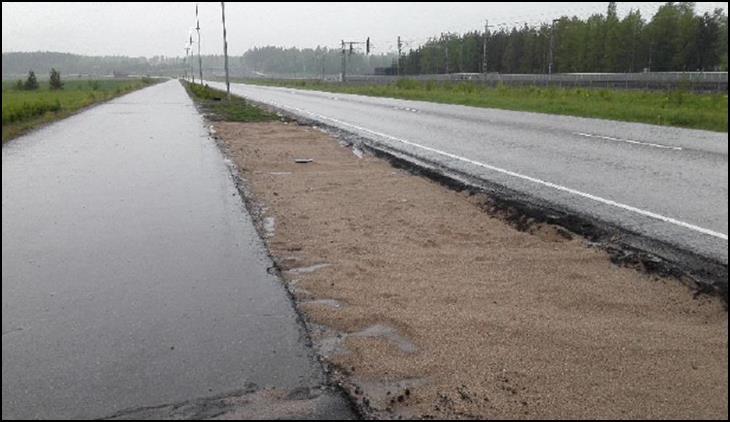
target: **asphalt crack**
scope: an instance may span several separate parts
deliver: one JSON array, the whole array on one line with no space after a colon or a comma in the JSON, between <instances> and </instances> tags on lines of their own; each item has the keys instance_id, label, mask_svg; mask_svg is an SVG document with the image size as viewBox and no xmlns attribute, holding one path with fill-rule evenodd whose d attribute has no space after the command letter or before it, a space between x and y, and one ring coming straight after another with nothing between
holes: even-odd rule
<instances>
[{"instance_id":1,"label":"asphalt crack","mask_svg":"<svg viewBox=\"0 0 730 422\"><path fill-rule=\"evenodd\" d=\"M106 420L145 420L152 419L159 420L182 419L191 420L214 419L218 418L235 419L342 419L344 415L352 415L336 392L328 388L316 387L300 387L290 390L270 388L262 388L250 382L242 389L226 393L174 403L140 407L123 410L101 419Z\"/></svg>"}]
</instances>

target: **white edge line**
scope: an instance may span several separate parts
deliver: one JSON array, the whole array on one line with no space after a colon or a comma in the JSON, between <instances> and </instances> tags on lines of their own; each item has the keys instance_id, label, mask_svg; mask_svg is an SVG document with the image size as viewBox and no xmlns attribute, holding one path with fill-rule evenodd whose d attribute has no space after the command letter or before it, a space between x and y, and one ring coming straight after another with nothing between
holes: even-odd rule
<instances>
[{"instance_id":1,"label":"white edge line","mask_svg":"<svg viewBox=\"0 0 730 422\"><path fill-rule=\"evenodd\" d=\"M606 136L590 134L588 133L576 132L575 135L593 138L598 138L617 142L621 142L646 146L664 149L668 149L680 151L684 149L681 147L664 145L633 140L617 138Z\"/></svg>"},{"instance_id":2,"label":"white edge line","mask_svg":"<svg viewBox=\"0 0 730 422\"><path fill-rule=\"evenodd\" d=\"M608 205L636 213L641 215L685 228L727 241L728 235L668 217L649 211L644 210L628 205L617 202L550 182L483 163L433 148L425 146L386 134L361 127L336 119L294 107L286 106L273 102L270 103L277 107L291 110L326 120L361 131L408 145L484 168L538 184Z\"/></svg>"}]
</instances>

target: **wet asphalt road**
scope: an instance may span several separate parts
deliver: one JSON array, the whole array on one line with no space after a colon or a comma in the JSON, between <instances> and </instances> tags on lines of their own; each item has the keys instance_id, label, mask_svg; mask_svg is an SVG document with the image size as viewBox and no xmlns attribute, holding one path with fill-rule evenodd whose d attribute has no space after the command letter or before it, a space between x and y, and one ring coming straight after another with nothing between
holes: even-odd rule
<instances>
[{"instance_id":1,"label":"wet asphalt road","mask_svg":"<svg viewBox=\"0 0 730 422\"><path fill-rule=\"evenodd\" d=\"M2 418L100 418L122 410L161 405L232 392L251 384L288 389L321 385L324 377L304 343L294 310L278 280L266 272L270 264L220 152L207 134L204 123L178 81L170 81L119 98L15 140L2 147Z\"/></svg>"},{"instance_id":2,"label":"wet asphalt road","mask_svg":"<svg viewBox=\"0 0 730 422\"><path fill-rule=\"evenodd\" d=\"M231 84L233 93L354 133L364 138L533 197L552 205L618 226L647 238L669 243L726 265L728 258L728 134L603 120L478 108L443 104L238 84ZM224 84L210 83L220 89Z\"/></svg>"}]
</instances>

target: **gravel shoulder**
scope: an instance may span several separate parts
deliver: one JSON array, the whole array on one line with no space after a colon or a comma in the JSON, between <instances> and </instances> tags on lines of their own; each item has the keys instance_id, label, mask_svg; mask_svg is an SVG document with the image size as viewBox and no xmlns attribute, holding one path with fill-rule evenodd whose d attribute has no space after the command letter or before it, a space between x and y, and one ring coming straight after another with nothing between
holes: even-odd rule
<instances>
[{"instance_id":1,"label":"gravel shoulder","mask_svg":"<svg viewBox=\"0 0 730 422\"><path fill-rule=\"evenodd\" d=\"M375 157L357 154L330 136L314 128L282 123L216 123L214 129L238 169L268 247L309 327L314 346L367 418L727 418L727 313L721 299L694 295L675 279L664 279L612 264L606 252L589 246L585 240L550 225L537 225L521 232L485 208L486 198L452 191L434 182L397 169Z\"/></svg>"}]
</instances>

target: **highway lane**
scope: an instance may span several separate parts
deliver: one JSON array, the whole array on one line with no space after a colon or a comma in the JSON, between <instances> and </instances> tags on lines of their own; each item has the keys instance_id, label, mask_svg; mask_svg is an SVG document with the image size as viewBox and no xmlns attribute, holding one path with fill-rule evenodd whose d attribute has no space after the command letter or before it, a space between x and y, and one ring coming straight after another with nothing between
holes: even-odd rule
<instances>
[{"instance_id":1,"label":"highway lane","mask_svg":"<svg viewBox=\"0 0 730 422\"><path fill-rule=\"evenodd\" d=\"M271 263L247 213L223 157L185 91L177 81L169 81L116 99L2 145L2 419L102 418L121 411L228 394L255 385L286 390L321 386L325 378L307 346L294 310L280 281L268 272ZM319 416L351 417L345 401L335 398L331 403L340 403Z\"/></svg>"},{"instance_id":2,"label":"highway lane","mask_svg":"<svg viewBox=\"0 0 730 422\"><path fill-rule=\"evenodd\" d=\"M240 84L231 84L233 93L354 133L362 137L529 195L539 200L619 226L647 237L669 243L725 264L728 257L728 157L727 134L613 121L469 107L413 101ZM213 87L224 88L223 84L210 82Z\"/></svg>"}]
</instances>

